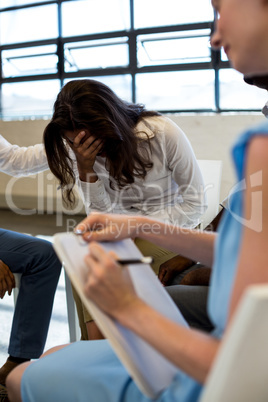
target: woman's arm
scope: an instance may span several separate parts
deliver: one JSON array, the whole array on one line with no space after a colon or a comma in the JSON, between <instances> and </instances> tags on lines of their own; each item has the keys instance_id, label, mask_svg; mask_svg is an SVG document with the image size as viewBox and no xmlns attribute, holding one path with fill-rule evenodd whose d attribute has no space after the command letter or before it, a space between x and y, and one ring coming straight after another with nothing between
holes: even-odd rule
<instances>
[{"instance_id":1,"label":"woman's arm","mask_svg":"<svg viewBox=\"0 0 268 402\"><path fill-rule=\"evenodd\" d=\"M181 369L200 382L204 382L211 366L219 346L219 341L213 338L208 335L179 325L166 318L137 297L131 283L126 270L122 269L114 260L115 256L111 253L107 253L96 243L90 244L90 253L86 258L86 262L89 268L89 273L88 280L85 286L85 293L92 300L103 310L120 322L124 326L130 329L154 347L168 359Z\"/></svg>"},{"instance_id":2,"label":"woman's arm","mask_svg":"<svg viewBox=\"0 0 268 402\"><path fill-rule=\"evenodd\" d=\"M198 230L182 228L177 226L169 225L152 219L147 217L110 214L106 214L92 213L79 224L75 230L83 234L85 241L114 241L126 238L133 238L138 237L150 241L159 246L164 247L184 256L200 262L208 266L212 266L214 249L214 243L217 235L213 232L203 232Z\"/></svg>"},{"instance_id":3,"label":"woman's arm","mask_svg":"<svg viewBox=\"0 0 268 402\"><path fill-rule=\"evenodd\" d=\"M92 183L82 181L77 177L77 183L78 189L82 199L87 214L89 214L93 211L104 212L113 212L113 209L110 197L105 188L103 181L99 177L96 182Z\"/></svg>"},{"instance_id":4,"label":"woman's arm","mask_svg":"<svg viewBox=\"0 0 268 402\"><path fill-rule=\"evenodd\" d=\"M115 263L115 257L112 253L106 254L99 244L93 243L90 247L90 254L85 258L90 270L85 290L87 295L101 308L111 315L123 325L135 332L181 369L200 382L204 382L219 348L221 342L206 334L180 326L164 317L137 297L125 270ZM266 168L268 153L268 138L257 138L251 141L248 152L248 160L246 168L246 180L244 226L239 263L231 299L228 324L229 323L246 288L250 285L256 283L267 283L268 275L266 251L268 236L268 214L266 206L268 201L268 173ZM111 221L112 216L104 216L106 220L99 220L96 229L100 230L100 237L108 237L114 229L118 229L118 237L123 238L127 231L127 224L121 219ZM128 228L130 234L134 234L138 226L140 231L145 233L145 224L149 224L149 220L142 218L133 223L134 229ZM197 233L189 233L188 241L191 245L193 252L197 244L195 237L201 239L210 235ZM182 234L174 235L179 244L185 242ZM90 238L98 238L98 231L93 231ZM170 233L166 237L170 244L174 244L170 239ZM148 227L148 232L152 232L152 227Z\"/></svg>"},{"instance_id":5,"label":"woman's arm","mask_svg":"<svg viewBox=\"0 0 268 402\"><path fill-rule=\"evenodd\" d=\"M236 272L234 286L232 291L226 331L231 322L235 312L245 291L250 285L268 283L267 253L268 235L268 171L267 167L268 153L268 137L261 135L252 139L248 146L245 172L246 188L244 192L244 207L242 236L238 264ZM165 322L165 318L159 318L157 312L152 312L148 306L143 306L135 309L134 304L131 313L125 314L119 311L118 316L121 323L134 331L151 343L167 357L187 373L199 381L203 382L217 353L220 342L210 337L197 332L181 328L175 328L176 324ZM132 322L133 315L135 318Z\"/></svg>"},{"instance_id":6,"label":"woman's arm","mask_svg":"<svg viewBox=\"0 0 268 402\"><path fill-rule=\"evenodd\" d=\"M172 179L178 186L178 191L176 195L175 204L173 208L167 208L169 215L169 222L182 226L196 226L200 220L201 215L206 211L207 207L204 185L202 174L192 147L187 137L184 133L174 122L169 119L166 119L165 130L165 142L163 151L166 155L166 162L172 173Z\"/></svg>"},{"instance_id":7,"label":"woman's arm","mask_svg":"<svg viewBox=\"0 0 268 402\"><path fill-rule=\"evenodd\" d=\"M25 147L20 147L17 145L13 145L8 142L4 137L0 135L0 171L1 171L12 176L25 176L30 174L34 174L48 169L48 165L46 156L43 144L37 144L33 146Z\"/></svg>"},{"instance_id":8,"label":"woman's arm","mask_svg":"<svg viewBox=\"0 0 268 402\"><path fill-rule=\"evenodd\" d=\"M88 214L93 211L106 212L113 212L110 197L106 190L102 179L96 171L95 167L96 157L102 146L102 142L89 135L88 131L80 131L72 142L67 140L72 152L70 153L73 160L73 165L77 186L87 213ZM108 171L106 176L110 177Z\"/></svg>"},{"instance_id":9,"label":"woman's arm","mask_svg":"<svg viewBox=\"0 0 268 402\"><path fill-rule=\"evenodd\" d=\"M127 196L133 200L126 203L127 207L127 211L131 214L147 216L164 222L186 227L196 227L200 221L200 217L205 211L207 206L205 200L202 175L191 145L183 131L173 122L167 118L162 116L158 116L147 120L154 134L151 139L151 160L153 167L148 172L143 182L137 180L132 187L133 193ZM124 198L128 195L124 192Z\"/></svg>"}]
</instances>

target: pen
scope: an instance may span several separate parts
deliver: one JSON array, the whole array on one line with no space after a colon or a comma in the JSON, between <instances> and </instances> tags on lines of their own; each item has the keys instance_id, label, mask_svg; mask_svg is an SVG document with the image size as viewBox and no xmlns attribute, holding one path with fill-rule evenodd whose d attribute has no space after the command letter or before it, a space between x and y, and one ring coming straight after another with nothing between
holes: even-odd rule
<instances>
[{"instance_id":1,"label":"pen","mask_svg":"<svg viewBox=\"0 0 268 402\"><path fill-rule=\"evenodd\" d=\"M139 259L119 259L115 261L121 265L139 264L151 264L153 262L153 258L150 256L146 256L148 257L143 257Z\"/></svg>"}]
</instances>

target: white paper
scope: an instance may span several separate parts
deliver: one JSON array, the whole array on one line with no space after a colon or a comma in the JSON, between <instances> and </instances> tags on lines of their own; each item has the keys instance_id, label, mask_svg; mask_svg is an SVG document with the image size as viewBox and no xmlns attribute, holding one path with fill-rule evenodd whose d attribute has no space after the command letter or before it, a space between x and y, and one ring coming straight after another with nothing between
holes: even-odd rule
<instances>
[{"instance_id":1,"label":"white paper","mask_svg":"<svg viewBox=\"0 0 268 402\"><path fill-rule=\"evenodd\" d=\"M151 398L156 398L159 393L170 385L177 371L176 367L141 338L131 331L124 327L107 315L85 296L83 290L87 275L88 269L84 261L84 256L89 252L87 243L85 243L81 237L70 233L58 233L53 238L53 243L55 250L62 262L70 279L77 291L86 307L91 313L97 324L112 346L120 359L137 385L144 394ZM186 326L187 324L179 310L165 290L149 265L141 264L135 264L127 267L135 289L140 298L167 317L174 321ZM127 239L119 242L105 242L101 243L104 249L108 251L113 250L121 259L140 258L142 255L131 239Z\"/></svg>"}]
</instances>

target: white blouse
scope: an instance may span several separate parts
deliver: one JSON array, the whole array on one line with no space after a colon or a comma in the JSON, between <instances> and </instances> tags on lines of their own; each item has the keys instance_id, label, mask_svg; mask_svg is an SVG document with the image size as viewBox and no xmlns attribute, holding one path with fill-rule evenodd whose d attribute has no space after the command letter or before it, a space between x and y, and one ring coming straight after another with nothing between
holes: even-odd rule
<instances>
[{"instance_id":1,"label":"white blouse","mask_svg":"<svg viewBox=\"0 0 268 402\"><path fill-rule=\"evenodd\" d=\"M203 181L200 169L189 141L181 129L169 119L163 116L147 117L137 125L136 132L139 137L144 138L144 131L149 135L151 143L153 168L147 172L145 179L136 178L134 183L120 190L114 182L114 189L110 187L110 177L105 164L107 159L100 156L96 158L94 169L98 177L98 181L94 183L83 182L79 179L79 175L76 160L74 153L70 149L70 155L72 156L77 185L85 206L87 214L92 211L139 215L147 215L165 222L182 226L193 227L199 223L199 219L206 209L206 203L203 190ZM49 168L43 144L37 144L33 146L25 147L10 144L5 138L0 135L0 171L16 177L38 173Z\"/></svg>"},{"instance_id":2,"label":"white blouse","mask_svg":"<svg viewBox=\"0 0 268 402\"><path fill-rule=\"evenodd\" d=\"M91 183L80 181L74 153L73 158L78 187L83 199L87 214L93 211L123 214L146 215L165 222L187 227L194 227L199 223L199 219L206 209L202 175L192 148L187 138L181 129L169 119L163 116L152 116L143 120L136 128L137 135L142 137L144 132L148 133L151 141L153 167L148 172L145 179L136 178L134 183L121 189L110 187L110 180L109 173L106 168L106 158L97 156L94 166L94 170L98 176L97 182Z\"/></svg>"}]
</instances>

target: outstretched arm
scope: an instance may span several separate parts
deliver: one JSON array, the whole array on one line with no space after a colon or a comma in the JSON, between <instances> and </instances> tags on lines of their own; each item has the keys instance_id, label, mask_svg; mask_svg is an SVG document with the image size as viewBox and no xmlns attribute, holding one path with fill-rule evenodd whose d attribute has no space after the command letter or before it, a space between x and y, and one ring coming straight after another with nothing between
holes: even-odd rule
<instances>
[{"instance_id":1,"label":"outstretched arm","mask_svg":"<svg viewBox=\"0 0 268 402\"><path fill-rule=\"evenodd\" d=\"M166 286L170 285L175 277L186 269L197 263L190 258L187 258L181 255L178 255L161 264L159 268L159 272L158 277L162 284ZM205 231L216 231L217 228L224 210L224 207L212 221L205 229ZM207 282L207 274L205 279ZM208 272L207 268L205 272Z\"/></svg>"},{"instance_id":2,"label":"outstretched arm","mask_svg":"<svg viewBox=\"0 0 268 402\"><path fill-rule=\"evenodd\" d=\"M188 229L166 224L143 216L133 216L110 214L106 214L92 213L77 226L76 231L83 233L83 236L86 241L114 241L126 238L134 238L138 237L150 241L159 246L164 247L184 256L200 262L210 267L213 261L214 245L216 234L212 232L203 232L199 230Z\"/></svg>"},{"instance_id":3,"label":"outstretched arm","mask_svg":"<svg viewBox=\"0 0 268 402\"><path fill-rule=\"evenodd\" d=\"M37 144L33 146L25 147L20 147L17 145L13 145L8 142L5 138L0 135L0 171L1 171L12 176L24 176L41 172L48 169L47 157L46 156L43 144Z\"/></svg>"}]
</instances>

